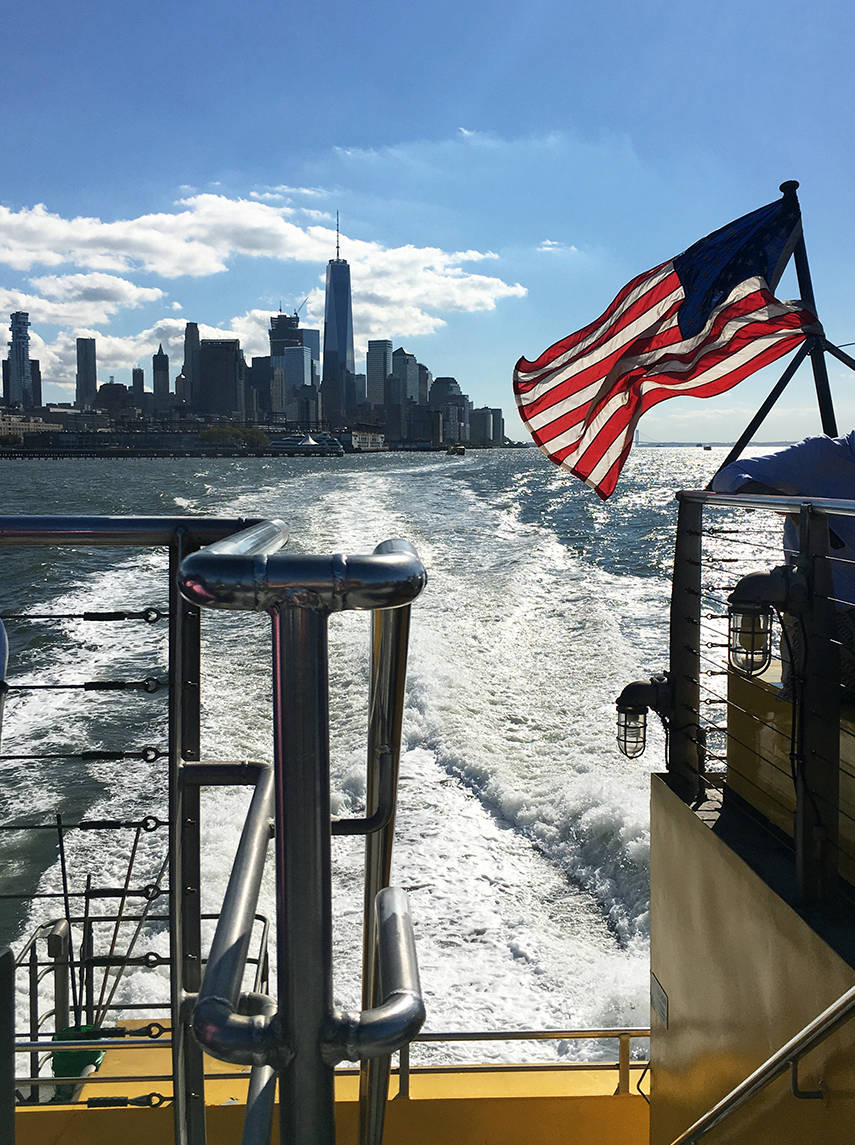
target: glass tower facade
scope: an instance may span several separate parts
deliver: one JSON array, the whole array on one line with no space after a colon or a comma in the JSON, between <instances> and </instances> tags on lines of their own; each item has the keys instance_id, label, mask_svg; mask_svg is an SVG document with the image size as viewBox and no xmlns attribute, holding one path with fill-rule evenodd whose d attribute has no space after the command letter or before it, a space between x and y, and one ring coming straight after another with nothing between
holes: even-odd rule
<instances>
[{"instance_id":1,"label":"glass tower facade","mask_svg":"<svg viewBox=\"0 0 855 1145\"><path fill-rule=\"evenodd\" d=\"M25 408L31 408L33 404L33 391L29 350L29 316L27 312L16 312L11 314L10 321L11 339L9 343L7 399L10 405L20 405Z\"/></svg>"},{"instance_id":2,"label":"glass tower facade","mask_svg":"<svg viewBox=\"0 0 855 1145\"><path fill-rule=\"evenodd\" d=\"M331 429L344 424L355 403L355 377L350 269L346 260L336 258L328 261L326 279L325 317L323 340L322 398L324 415Z\"/></svg>"}]
</instances>

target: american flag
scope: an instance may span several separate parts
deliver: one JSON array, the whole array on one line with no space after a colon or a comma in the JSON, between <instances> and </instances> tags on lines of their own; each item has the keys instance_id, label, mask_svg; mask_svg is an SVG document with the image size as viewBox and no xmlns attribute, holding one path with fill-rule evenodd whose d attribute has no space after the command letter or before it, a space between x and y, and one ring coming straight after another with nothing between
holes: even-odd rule
<instances>
[{"instance_id":1,"label":"american flag","mask_svg":"<svg viewBox=\"0 0 855 1145\"><path fill-rule=\"evenodd\" d=\"M787 195L698 241L681 254L630 281L597 320L553 345L532 362L522 357L514 370L514 390L519 412L537 444L551 460L585 481L605 500L614 490L640 416L657 403L680 394L707 398L721 393L793 349L819 327L815 316L797 303L779 301L772 295L802 230L796 197Z\"/></svg>"}]
</instances>

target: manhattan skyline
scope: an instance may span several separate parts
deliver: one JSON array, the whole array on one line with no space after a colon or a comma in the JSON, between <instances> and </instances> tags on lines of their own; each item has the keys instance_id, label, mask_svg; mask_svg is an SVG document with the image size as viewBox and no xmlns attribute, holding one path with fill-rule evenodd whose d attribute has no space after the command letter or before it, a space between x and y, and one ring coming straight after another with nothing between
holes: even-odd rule
<instances>
[{"instance_id":1,"label":"manhattan skyline","mask_svg":"<svg viewBox=\"0 0 855 1145\"><path fill-rule=\"evenodd\" d=\"M247 356L264 353L269 314L298 308L304 325L323 329L324 272L335 251L335 211L341 210L341 256L351 267L356 368L361 373L369 339L404 345L437 374L456 376L476 404L504 408L509 436L524 439L511 394L512 365L595 319L625 282L738 216L776 198L779 181L797 178L820 318L837 344L855 341L850 267L855 250L850 203L851 22L843 4L819 3L808 20L792 2L777 6L774 22L729 0L713 10L693 1L677 10L608 3L581 22L565 6L546 0L522 10L504 3L405 11L383 0L367 13L333 2L326 17L296 9L288 20L302 47L282 74L262 50L274 8L253 0L240 11L222 2L116 11L96 3L83 14L49 0L45 10L19 12L16 45L3 73L5 154L27 155L26 162L6 164L0 198L0 314L30 313L32 357L40 361L46 402L74 398L76 337L97 338L99 382L111 374L129 386L133 366L148 365L161 342L172 364L182 361L185 322L198 321L200 338L239 338ZM674 400L645 416L640 428L645 439L726 439L735 435L778 376L773 369L713 401ZM809 371L803 368L764 431L765 439L789 439L818 429ZM855 403L842 368L830 367L840 426L855 424ZM788 269L778 296L796 296L795 274ZM398 43L407 43L407 69L392 68Z\"/></svg>"}]
</instances>

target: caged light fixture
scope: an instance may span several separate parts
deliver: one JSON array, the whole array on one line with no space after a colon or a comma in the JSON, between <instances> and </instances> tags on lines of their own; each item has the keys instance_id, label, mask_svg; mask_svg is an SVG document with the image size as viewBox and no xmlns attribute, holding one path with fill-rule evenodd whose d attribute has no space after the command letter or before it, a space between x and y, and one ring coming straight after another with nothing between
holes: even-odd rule
<instances>
[{"instance_id":1,"label":"caged light fixture","mask_svg":"<svg viewBox=\"0 0 855 1145\"><path fill-rule=\"evenodd\" d=\"M671 690L669 678L666 674L651 678L647 681L636 681L627 685L616 700L617 712L617 743L622 754L629 758L634 758L643 754L646 744L647 711L651 708L664 719L669 714L671 705Z\"/></svg>"},{"instance_id":2,"label":"caged light fixture","mask_svg":"<svg viewBox=\"0 0 855 1145\"><path fill-rule=\"evenodd\" d=\"M807 598L807 586L802 573L789 566L779 566L769 571L750 573L740 579L728 598L728 660L731 667L748 676L758 676L770 666L772 652L772 622L773 610L800 611Z\"/></svg>"}]
</instances>

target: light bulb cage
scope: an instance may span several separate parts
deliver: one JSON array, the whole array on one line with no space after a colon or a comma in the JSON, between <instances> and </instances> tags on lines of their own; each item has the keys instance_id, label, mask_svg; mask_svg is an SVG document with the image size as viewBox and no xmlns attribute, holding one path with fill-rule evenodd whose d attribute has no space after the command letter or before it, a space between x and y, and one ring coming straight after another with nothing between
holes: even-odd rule
<instances>
[{"instance_id":1,"label":"light bulb cage","mask_svg":"<svg viewBox=\"0 0 855 1145\"><path fill-rule=\"evenodd\" d=\"M616 700L617 714L617 744L622 754L628 758L635 758L643 754L646 747L647 719L648 710L652 708L664 720L668 718L671 708L671 689L668 675L664 674L645 681L636 681L627 685Z\"/></svg>"},{"instance_id":2,"label":"light bulb cage","mask_svg":"<svg viewBox=\"0 0 855 1145\"><path fill-rule=\"evenodd\" d=\"M767 670L771 662L772 650L772 620L773 612L771 604L752 603L729 604L728 611L728 661L732 668L751 678L760 675Z\"/></svg>"}]
</instances>

